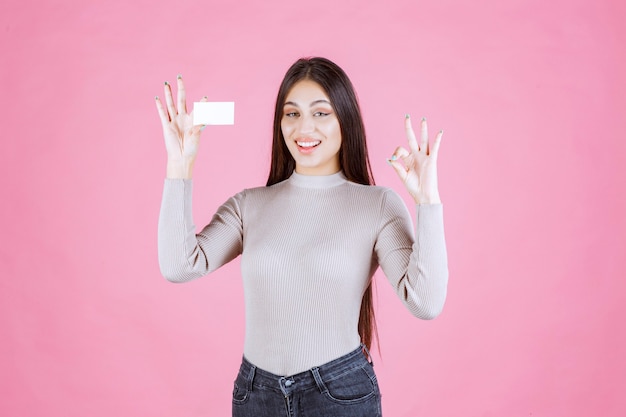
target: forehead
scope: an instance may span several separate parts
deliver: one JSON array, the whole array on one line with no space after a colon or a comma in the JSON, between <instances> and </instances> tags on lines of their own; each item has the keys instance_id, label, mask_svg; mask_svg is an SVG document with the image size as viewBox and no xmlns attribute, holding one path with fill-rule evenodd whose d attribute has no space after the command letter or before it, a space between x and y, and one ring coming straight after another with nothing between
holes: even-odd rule
<instances>
[{"instance_id":1,"label":"forehead","mask_svg":"<svg viewBox=\"0 0 626 417\"><path fill-rule=\"evenodd\" d=\"M322 87L314 81L306 79L297 82L289 91L286 97L286 102L291 102L297 104L308 105L316 101L323 100L330 102L330 99Z\"/></svg>"}]
</instances>

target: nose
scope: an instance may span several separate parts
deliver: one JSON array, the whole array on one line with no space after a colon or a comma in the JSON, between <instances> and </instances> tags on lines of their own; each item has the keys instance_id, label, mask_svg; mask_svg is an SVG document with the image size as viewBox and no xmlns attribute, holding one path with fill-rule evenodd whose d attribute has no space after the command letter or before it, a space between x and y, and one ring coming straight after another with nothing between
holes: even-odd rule
<instances>
[{"instance_id":1,"label":"nose","mask_svg":"<svg viewBox=\"0 0 626 417\"><path fill-rule=\"evenodd\" d=\"M300 133L302 134L306 134L311 133L315 131L315 122L312 116L308 115L304 115L300 118L299 129Z\"/></svg>"}]
</instances>

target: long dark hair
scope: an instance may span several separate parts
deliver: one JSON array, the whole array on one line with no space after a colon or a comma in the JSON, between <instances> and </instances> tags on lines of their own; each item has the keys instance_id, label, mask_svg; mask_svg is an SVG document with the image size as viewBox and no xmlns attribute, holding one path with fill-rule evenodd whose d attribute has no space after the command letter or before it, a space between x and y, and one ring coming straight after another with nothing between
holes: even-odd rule
<instances>
[{"instance_id":1,"label":"long dark hair","mask_svg":"<svg viewBox=\"0 0 626 417\"><path fill-rule=\"evenodd\" d=\"M339 122L342 142L339 153L340 167L347 179L358 184L375 185L368 154L365 131L360 109L354 88L347 75L338 65L327 59L318 57L300 59L293 64L286 73L280 86L277 97L274 116L271 164L266 186L273 185L290 177L295 168L295 162L286 145L281 128L281 120L283 116L283 109L288 93L297 82L304 80L315 81L327 94ZM377 332L373 304L373 289L371 281L365 292L362 300L358 328L362 343L370 350L374 336Z\"/></svg>"}]
</instances>

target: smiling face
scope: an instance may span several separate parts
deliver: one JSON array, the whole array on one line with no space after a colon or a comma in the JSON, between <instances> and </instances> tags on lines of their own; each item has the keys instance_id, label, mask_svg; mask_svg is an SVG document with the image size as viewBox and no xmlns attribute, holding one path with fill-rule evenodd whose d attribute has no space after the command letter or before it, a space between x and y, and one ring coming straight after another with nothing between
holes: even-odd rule
<instances>
[{"instance_id":1,"label":"smiling face","mask_svg":"<svg viewBox=\"0 0 626 417\"><path fill-rule=\"evenodd\" d=\"M305 175L330 175L340 171L339 152L342 140L339 122L328 97L323 89L316 82L305 79L295 84L287 95L283 109L281 128L286 145L295 161L297 173Z\"/></svg>"}]
</instances>

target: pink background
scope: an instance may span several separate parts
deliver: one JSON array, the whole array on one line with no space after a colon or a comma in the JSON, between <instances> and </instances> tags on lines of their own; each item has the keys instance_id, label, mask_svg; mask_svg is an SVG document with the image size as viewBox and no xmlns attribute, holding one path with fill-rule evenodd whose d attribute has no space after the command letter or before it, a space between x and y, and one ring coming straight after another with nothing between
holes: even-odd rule
<instances>
[{"instance_id":1,"label":"pink background","mask_svg":"<svg viewBox=\"0 0 626 417\"><path fill-rule=\"evenodd\" d=\"M403 140L403 113L428 117L431 130L445 129L440 158L440 187L444 202L451 274L448 303L441 317L431 323L416 320L402 307L381 275L377 281L382 358L375 356L386 416L622 416L626 413L625 308L626 186L626 80L626 8L622 0L414 1L180 1L176 2L104 0L66 1L4 0L0 6L2 105L0 256L0 416L229 416L232 381L240 361L244 327L242 293L237 260L210 277L183 285L171 285L160 276L156 256L156 226L165 169L165 153L153 96L162 94L162 82L184 74L191 102L206 94L213 101L236 101L236 126L206 129L196 172L195 215L198 226L207 222L219 203L242 188L264 184L268 168L273 103L280 79L289 65L300 56L321 55L335 60L350 74L361 99L376 180L407 195L385 159Z\"/></svg>"}]
</instances>

